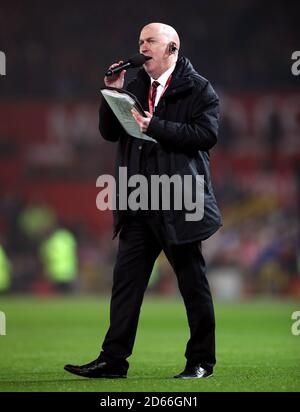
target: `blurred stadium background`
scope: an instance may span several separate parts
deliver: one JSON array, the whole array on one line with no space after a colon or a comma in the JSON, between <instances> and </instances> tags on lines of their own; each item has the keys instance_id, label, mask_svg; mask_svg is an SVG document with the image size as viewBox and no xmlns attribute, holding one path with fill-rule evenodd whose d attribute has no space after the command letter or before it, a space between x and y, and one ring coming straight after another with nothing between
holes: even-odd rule
<instances>
[{"instance_id":1,"label":"blurred stadium background","mask_svg":"<svg viewBox=\"0 0 300 412\"><path fill-rule=\"evenodd\" d=\"M42 296L53 296L59 293L105 293L110 291L117 241L112 241L112 217L110 211L101 212L96 209L96 179L100 174L113 173L115 145L102 140L98 131L99 92L107 65L136 53L140 28L151 21L161 21L173 25L181 36L181 53L189 57L197 70L212 82L221 99L221 122L219 144L210 152L215 193L223 214L224 227L204 244L209 279L215 297L228 300L264 296L300 298L299 207L300 193L300 77L291 75L292 52L300 49L299 36L300 3L295 1L262 2L257 0L189 1L153 1L145 3L129 0L125 2L83 1L1 1L0 12L0 50L6 53L6 76L0 76L0 293L4 295L27 293ZM175 277L163 254L158 260L151 279L150 290L161 295L178 295Z\"/></svg>"}]
</instances>

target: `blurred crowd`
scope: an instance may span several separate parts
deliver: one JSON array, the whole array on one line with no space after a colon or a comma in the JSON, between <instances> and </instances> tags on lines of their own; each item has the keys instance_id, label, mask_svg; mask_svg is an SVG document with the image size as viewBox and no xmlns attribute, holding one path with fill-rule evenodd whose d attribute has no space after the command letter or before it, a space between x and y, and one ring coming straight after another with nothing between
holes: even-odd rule
<instances>
[{"instance_id":1,"label":"blurred crowd","mask_svg":"<svg viewBox=\"0 0 300 412\"><path fill-rule=\"evenodd\" d=\"M190 57L197 70L205 76L210 78L217 87L234 90L266 90L279 89L292 90L296 83L290 75L291 53L299 48L298 37L298 19L300 12L299 2L277 0L270 3L257 0L246 1L226 0L221 2L214 0L189 0L184 4L180 1L165 1L155 0L142 4L136 0L125 2L117 2L112 12L110 3L96 0L90 0L88 4L80 0L48 1L44 2L15 0L1 2L0 25L0 48L7 53L7 78L1 89L1 96L51 97L64 98L95 96L102 75L109 64L136 53L140 28L150 21L162 20L176 27L182 38L182 52ZM130 19L126 20L129 11Z\"/></svg>"},{"instance_id":2,"label":"blurred crowd","mask_svg":"<svg viewBox=\"0 0 300 412\"><path fill-rule=\"evenodd\" d=\"M111 240L111 230L102 232L76 221L71 224L64 223L49 204L27 202L10 194L1 197L0 208L1 215L0 260L0 292L5 293L27 292L47 295L65 292L85 292L89 293L109 291L111 283L117 245L117 240ZM224 198L216 185L216 195L222 208L224 227L216 234L202 245L208 263L208 273L214 293L221 298L235 298L264 295L300 297L299 215L295 205L280 206L277 198L269 194L267 186L264 194L250 188L241 194L233 181ZM153 270L150 283L150 291L167 294L178 294L176 279L171 267L162 252Z\"/></svg>"}]
</instances>

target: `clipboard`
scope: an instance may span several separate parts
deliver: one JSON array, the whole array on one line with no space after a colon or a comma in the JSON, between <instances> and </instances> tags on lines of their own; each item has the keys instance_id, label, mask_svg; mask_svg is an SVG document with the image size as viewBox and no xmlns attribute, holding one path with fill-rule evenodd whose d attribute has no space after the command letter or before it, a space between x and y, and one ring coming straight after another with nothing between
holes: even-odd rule
<instances>
[{"instance_id":1,"label":"clipboard","mask_svg":"<svg viewBox=\"0 0 300 412\"><path fill-rule=\"evenodd\" d=\"M150 141L157 143L157 141L148 135L141 132L139 127L132 115L131 111L133 108L139 112L143 117L147 117L141 105L136 96L126 90L112 87L106 87L99 90L113 112L128 135L137 138Z\"/></svg>"}]
</instances>

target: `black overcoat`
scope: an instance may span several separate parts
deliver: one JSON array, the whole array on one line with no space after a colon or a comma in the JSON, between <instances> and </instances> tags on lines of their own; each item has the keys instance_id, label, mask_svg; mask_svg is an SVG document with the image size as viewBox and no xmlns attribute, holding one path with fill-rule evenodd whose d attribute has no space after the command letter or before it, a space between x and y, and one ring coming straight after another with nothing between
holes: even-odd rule
<instances>
[{"instance_id":1,"label":"black overcoat","mask_svg":"<svg viewBox=\"0 0 300 412\"><path fill-rule=\"evenodd\" d=\"M156 170L156 175L192 175L195 182L192 187L193 199L195 199L195 191L200 189L196 184L196 175L204 175L204 215L199 221L186 221L186 213L192 213L184 208L180 210L162 210L161 212L170 243L177 244L182 244L206 239L218 230L221 225L221 217L213 191L209 167L209 150L217 143L219 108L219 101L218 97L208 80L198 74L186 57L180 57L177 62L170 84L162 96L156 108L155 113L148 127L147 134L157 140L157 144L128 136L106 103L103 99L100 109L99 124L99 129L103 138L110 141L118 142L118 148L116 166L116 180L118 176L118 167L127 167L128 178L133 175L141 173L142 167L141 163L143 146L155 144ZM148 110L148 96L150 84L150 78L142 68L137 74L136 78L128 84L127 90L134 94L142 104L144 110ZM114 238L118 233L126 217L127 211L114 210Z\"/></svg>"}]
</instances>

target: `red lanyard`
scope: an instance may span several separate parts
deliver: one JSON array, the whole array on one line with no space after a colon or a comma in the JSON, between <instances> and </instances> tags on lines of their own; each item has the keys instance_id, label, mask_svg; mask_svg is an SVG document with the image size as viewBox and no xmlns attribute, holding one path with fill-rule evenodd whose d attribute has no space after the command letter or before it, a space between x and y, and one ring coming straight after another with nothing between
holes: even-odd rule
<instances>
[{"instance_id":1,"label":"red lanyard","mask_svg":"<svg viewBox=\"0 0 300 412\"><path fill-rule=\"evenodd\" d=\"M152 103L151 96L152 84L149 90L148 98L149 112L153 115L154 107L155 102ZM168 79L160 96L160 98L161 98L168 86L171 80L172 76L172 74L171 74Z\"/></svg>"}]
</instances>

